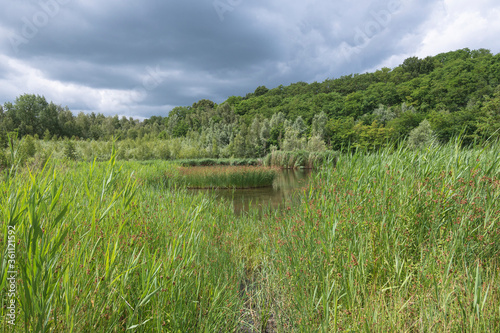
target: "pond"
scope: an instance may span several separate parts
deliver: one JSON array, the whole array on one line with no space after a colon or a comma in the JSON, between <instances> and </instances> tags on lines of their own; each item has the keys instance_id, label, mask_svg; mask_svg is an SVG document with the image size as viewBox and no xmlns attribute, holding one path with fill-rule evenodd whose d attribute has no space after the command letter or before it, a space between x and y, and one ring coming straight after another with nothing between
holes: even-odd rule
<instances>
[{"instance_id":1,"label":"pond","mask_svg":"<svg viewBox=\"0 0 500 333\"><path fill-rule=\"evenodd\" d=\"M299 200L298 195L300 191L307 187L312 173L311 169L283 169L275 179L272 187L267 187L248 189L229 189L207 190L190 190L196 193L200 191L204 191L221 199L225 199L232 202L235 215L239 215L252 209L258 209L261 211L265 208L278 209L294 205L295 200Z\"/></svg>"}]
</instances>

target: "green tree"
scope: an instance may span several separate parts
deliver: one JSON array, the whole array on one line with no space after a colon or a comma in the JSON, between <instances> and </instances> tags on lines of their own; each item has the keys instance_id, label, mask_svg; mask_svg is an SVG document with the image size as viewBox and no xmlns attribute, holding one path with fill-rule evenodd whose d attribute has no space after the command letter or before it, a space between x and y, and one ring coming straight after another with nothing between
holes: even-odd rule
<instances>
[{"instance_id":1,"label":"green tree","mask_svg":"<svg viewBox=\"0 0 500 333\"><path fill-rule=\"evenodd\" d=\"M257 87L254 93L254 96L259 97L257 96L261 96L265 94L270 90L264 86L260 86L258 87Z\"/></svg>"},{"instance_id":2,"label":"green tree","mask_svg":"<svg viewBox=\"0 0 500 333\"><path fill-rule=\"evenodd\" d=\"M26 135L22 140L20 144L19 150L19 154L21 163L23 163L27 159L35 156L36 152L36 148L35 139L30 135Z\"/></svg>"},{"instance_id":3,"label":"green tree","mask_svg":"<svg viewBox=\"0 0 500 333\"><path fill-rule=\"evenodd\" d=\"M242 158L246 157L252 153L251 151L251 147L249 145L250 142L248 138L249 132L248 127L246 124L242 124L239 132L236 136L233 141L233 146L234 156L237 157Z\"/></svg>"},{"instance_id":4,"label":"green tree","mask_svg":"<svg viewBox=\"0 0 500 333\"><path fill-rule=\"evenodd\" d=\"M215 108L216 105L217 104L212 101L207 99L203 99L195 103L193 103L192 108L195 109L201 108L202 109L207 110Z\"/></svg>"},{"instance_id":5,"label":"green tree","mask_svg":"<svg viewBox=\"0 0 500 333\"><path fill-rule=\"evenodd\" d=\"M62 135L58 120L58 107L52 102L40 111L40 120L41 130L44 136L47 129L52 135L56 134L57 135Z\"/></svg>"},{"instance_id":6,"label":"green tree","mask_svg":"<svg viewBox=\"0 0 500 333\"><path fill-rule=\"evenodd\" d=\"M378 108L376 108L373 112L373 114L378 122L385 125L390 121L396 118L396 113L389 107L387 107L382 104L380 104Z\"/></svg>"},{"instance_id":7,"label":"green tree","mask_svg":"<svg viewBox=\"0 0 500 333\"><path fill-rule=\"evenodd\" d=\"M7 123L6 123L8 119L5 113L4 112L2 105L0 105L0 151L4 148L6 148L8 143L7 133L8 133L7 127Z\"/></svg>"},{"instance_id":8,"label":"green tree","mask_svg":"<svg viewBox=\"0 0 500 333\"><path fill-rule=\"evenodd\" d=\"M324 151L328 148L327 147L323 139L318 135L315 135L310 137L307 143L307 150L311 152L319 152Z\"/></svg>"},{"instance_id":9,"label":"green tree","mask_svg":"<svg viewBox=\"0 0 500 333\"><path fill-rule=\"evenodd\" d=\"M432 142L434 135L429 121L426 119L420 123L418 127L412 130L408 138L408 145L413 148L419 148L427 146Z\"/></svg>"},{"instance_id":10,"label":"green tree","mask_svg":"<svg viewBox=\"0 0 500 333\"><path fill-rule=\"evenodd\" d=\"M353 130L356 134L356 138L354 142L354 147L371 150L378 149L385 146L390 143L393 131L393 128L386 128L381 124L377 123L376 121L369 125L365 125L359 122L354 125Z\"/></svg>"},{"instance_id":11,"label":"green tree","mask_svg":"<svg viewBox=\"0 0 500 333\"><path fill-rule=\"evenodd\" d=\"M395 109L396 118L393 119L386 123L386 127L393 128L394 132L395 138L399 138L403 139L407 138L411 130L417 127L424 118L425 116L424 114L416 111L414 107L406 105L404 102L402 105Z\"/></svg>"},{"instance_id":12,"label":"green tree","mask_svg":"<svg viewBox=\"0 0 500 333\"><path fill-rule=\"evenodd\" d=\"M284 114L281 112L277 112L279 113L274 114L271 119L269 124L270 128L269 137L267 145L268 147L273 145L279 148L281 147L282 142L281 142L284 135L285 129L285 123L286 119Z\"/></svg>"},{"instance_id":13,"label":"green tree","mask_svg":"<svg viewBox=\"0 0 500 333\"><path fill-rule=\"evenodd\" d=\"M64 142L64 156L69 159L71 160L75 160L77 159L77 155L75 145L73 141L68 139L67 138Z\"/></svg>"},{"instance_id":14,"label":"green tree","mask_svg":"<svg viewBox=\"0 0 500 333\"><path fill-rule=\"evenodd\" d=\"M268 119L264 119L262 122L260 129L259 135L260 141L262 145L262 154L264 155L268 153L268 142L270 138L271 132L269 131L271 131Z\"/></svg>"},{"instance_id":15,"label":"green tree","mask_svg":"<svg viewBox=\"0 0 500 333\"><path fill-rule=\"evenodd\" d=\"M325 127L327 123L328 119L328 118L325 112L321 111L321 113L315 115L312 122L311 129L311 137L316 136L323 140L325 135Z\"/></svg>"},{"instance_id":16,"label":"green tree","mask_svg":"<svg viewBox=\"0 0 500 333\"><path fill-rule=\"evenodd\" d=\"M253 120L250 126L248 136L248 144L249 142L248 148L250 151L249 157L251 155L261 157L264 153L264 147L262 143L260 134L261 130L261 125L260 116L256 116Z\"/></svg>"},{"instance_id":17,"label":"green tree","mask_svg":"<svg viewBox=\"0 0 500 333\"><path fill-rule=\"evenodd\" d=\"M330 119L328 122L325 129L326 131L326 137L328 138L333 150L340 150L356 142L356 138L357 134L354 130L355 122L353 117L344 117L346 118Z\"/></svg>"},{"instance_id":18,"label":"green tree","mask_svg":"<svg viewBox=\"0 0 500 333\"><path fill-rule=\"evenodd\" d=\"M15 104L11 110L15 114L14 118L16 121L20 136L39 134L40 135L44 134L40 125L40 115L48 105L47 102L43 96L31 94L25 94L16 98Z\"/></svg>"},{"instance_id":19,"label":"green tree","mask_svg":"<svg viewBox=\"0 0 500 333\"><path fill-rule=\"evenodd\" d=\"M232 143L232 147L233 155L236 157L242 158L246 156L246 144L244 136L240 133L238 133L234 139Z\"/></svg>"},{"instance_id":20,"label":"green tree","mask_svg":"<svg viewBox=\"0 0 500 333\"><path fill-rule=\"evenodd\" d=\"M168 133L173 137L185 137L189 130L189 126L186 122L186 117L189 111L186 107L175 107L169 114L167 128Z\"/></svg>"},{"instance_id":21,"label":"green tree","mask_svg":"<svg viewBox=\"0 0 500 333\"><path fill-rule=\"evenodd\" d=\"M75 126L77 135L82 138L88 138L90 137L90 133L91 121L88 116L84 113L83 112L79 112L75 120Z\"/></svg>"},{"instance_id":22,"label":"green tree","mask_svg":"<svg viewBox=\"0 0 500 333\"><path fill-rule=\"evenodd\" d=\"M422 74L427 74L433 71L435 66L434 64L434 60L431 56L424 59L420 59L417 57L411 57L406 59L401 66L403 68L404 72L409 73L412 77L416 77Z\"/></svg>"},{"instance_id":23,"label":"green tree","mask_svg":"<svg viewBox=\"0 0 500 333\"><path fill-rule=\"evenodd\" d=\"M299 138L303 137L307 129L307 125L306 124L301 116L298 116L294 122L292 126L292 127L297 133Z\"/></svg>"},{"instance_id":24,"label":"green tree","mask_svg":"<svg viewBox=\"0 0 500 333\"><path fill-rule=\"evenodd\" d=\"M58 118L59 126L61 130L59 136L63 137L67 137L69 138L75 134L76 133L75 118L70 110L66 107L57 106L58 114Z\"/></svg>"},{"instance_id":25,"label":"green tree","mask_svg":"<svg viewBox=\"0 0 500 333\"><path fill-rule=\"evenodd\" d=\"M211 156L215 158L218 158L219 154L219 146L217 142L217 138L216 140L215 136L212 140L211 152Z\"/></svg>"},{"instance_id":26,"label":"green tree","mask_svg":"<svg viewBox=\"0 0 500 333\"><path fill-rule=\"evenodd\" d=\"M478 127L477 131L478 135L484 139L495 138L500 138L500 84L496 89L495 93L493 97L488 97L484 103L482 107L482 117L478 123Z\"/></svg>"},{"instance_id":27,"label":"green tree","mask_svg":"<svg viewBox=\"0 0 500 333\"><path fill-rule=\"evenodd\" d=\"M306 144L306 139L300 137L300 133L296 129L292 127L288 127L285 131L285 135L282 146L282 150L287 151L299 150L303 150L305 148Z\"/></svg>"},{"instance_id":28,"label":"green tree","mask_svg":"<svg viewBox=\"0 0 500 333\"><path fill-rule=\"evenodd\" d=\"M49 130L47 128L44 133L43 140L46 141L50 141L52 137L52 136Z\"/></svg>"}]
</instances>

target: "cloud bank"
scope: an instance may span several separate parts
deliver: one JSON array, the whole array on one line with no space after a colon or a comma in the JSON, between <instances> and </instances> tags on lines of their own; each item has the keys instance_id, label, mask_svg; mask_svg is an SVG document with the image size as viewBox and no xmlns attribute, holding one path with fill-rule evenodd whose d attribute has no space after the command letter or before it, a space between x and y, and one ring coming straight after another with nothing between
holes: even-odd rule
<instances>
[{"instance_id":1,"label":"cloud bank","mask_svg":"<svg viewBox=\"0 0 500 333\"><path fill-rule=\"evenodd\" d=\"M179 2L136 1L56 0L28 1L8 1L0 15L0 102L12 101L23 93L39 94L74 111L97 112L137 117L167 114L174 106L189 105L205 97L218 103L233 95L244 95L262 84L270 88L300 81L311 82L398 65L409 56L425 56L467 47L472 49L486 48L497 54L500 50L497 37L500 33L500 6L496 1L480 0L473 2L458 0L433 1L427 0L342 1L310 0L306 1L190 0Z\"/></svg>"}]
</instances>

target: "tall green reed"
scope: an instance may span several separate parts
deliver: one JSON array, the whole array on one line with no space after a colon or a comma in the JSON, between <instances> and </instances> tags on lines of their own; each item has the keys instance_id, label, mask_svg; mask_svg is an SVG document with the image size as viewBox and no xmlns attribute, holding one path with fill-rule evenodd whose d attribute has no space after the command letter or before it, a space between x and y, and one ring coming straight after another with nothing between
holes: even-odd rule
<instances>
[{"instance_id":1,"label":"tall green reed","mask_svg":"<svg viewBox=\"0 0 500 333\"><path fill-rule=\"evenodd\" d=\"M499 174L495 166L500 149L495 145L465 149L458 143L416 151L400 147L369 153L357 151L339 156L335 170L324 168L304 196L303 204L279 219L278 231L272 231L277 265L277 273L274 277L275 288L285 285L286 314L297 331L331 330L335 329L392 330L431 329L438 321L442 330L453 330L462 316L475 328L488 326L483 318L494 316L497 311L488 310L486 304L498 298L498 291L492 290L496 276L491 275L488 283L476 284L474 293L457 291L468 278L461 275L469 266L476 267L478 262L492 270L498 267L497 231L498 217L493 217L492 212L500 212L497 202ZM483 307L474 306L463 313L457 303L462 296L473 302L481 290L489 296L472 304L486 303Z\"/></svg>"},{"instance_id":2,"label":"tall green reed","mask_svg":"<svg viewBox=\"0 0 500 333\"><path fill-rule=\"evenodd\" d=\"M369 153L358 151L339 155L336 165L325 164L310 186L301 193L297 205L278 211L252 212L235 217L228 202L218 201L204 194L191 195L184 189L165 185L176 166L163 160L145 163L116 161L84 163L67 161L38 170L19 168L17 173L0 184L4 239L8 223L20 226L16 231L20 242L17 253L25 268L19 287L19 299L23 298L16 330L94 331L236 331L240 330L296 332L319 331L461 331L497 331L499 326L498 224L500 187L498 165L500 148L495 144L467 149L454 143L444 146L414 150L398 147ZM1 271L5 277L5 259Z\"/></svg>"}]
</instances>

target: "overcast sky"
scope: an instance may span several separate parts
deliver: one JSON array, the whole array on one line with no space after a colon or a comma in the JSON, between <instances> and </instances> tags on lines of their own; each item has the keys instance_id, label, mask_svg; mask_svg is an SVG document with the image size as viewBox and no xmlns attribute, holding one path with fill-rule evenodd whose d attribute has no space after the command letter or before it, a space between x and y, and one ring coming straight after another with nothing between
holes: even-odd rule
<instances>
[{"instance_id":1,"label":"overcast sky","mask_svg":"<svg viewBox=\"0 0 500 333\"><path fill-rule=\"evenodd\" d=\"M243 96L262 84L270 88L299 81L312 82L354 73L363 73L385 67L393 68L410 56L422 57L467 47L471 49L487 48L495 54L500 52L500 5L498 0L333 0L169 0L4 0L0 14L0 103L14 101L17 96L28 93L44 95L49 101L69 107L75 114L81 111L133 117L166 116L173 107L190 105L203 98L219 103L234 95Z\"/></svg>"}]
</instances>

